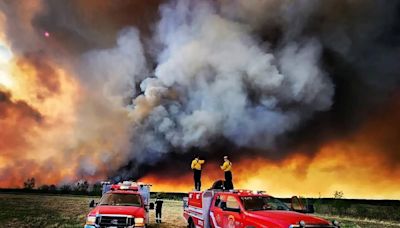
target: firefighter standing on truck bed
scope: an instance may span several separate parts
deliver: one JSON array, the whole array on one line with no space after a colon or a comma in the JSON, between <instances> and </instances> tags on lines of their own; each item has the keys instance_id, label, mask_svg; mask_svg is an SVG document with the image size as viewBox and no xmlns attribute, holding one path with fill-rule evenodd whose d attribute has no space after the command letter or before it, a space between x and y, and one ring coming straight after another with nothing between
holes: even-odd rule
<instances>
[{"instance_id":1,"label":"firefighter standing on truck bed","mask_svg":"<svg viewBox=\"0 0 400 228\"><path fill-rule=\"evenodd\" d=\"M199 156L196 156L194 160L192 161L191 166L192 171L193 169L194 177L194 182L195 190L200 191L201 187L201 171L202 167L201 167L205 162L204 160L200 160Z\"/></svg>"},{"instance_id":2,"label":"firefighter standing on truck bed","mask_svg":"<svg viewBox=\"0 0 400 228\"><path fill-rule=\"evenodd\" d=\"M226 190L229 190L235 188L233 187L232 176L232 171L231 173L232 167L232 163L229 161L228 156L224 156L224 162L222 166L219 167L224 171L225 179L225 184L224 186Z\"/></svg>"}]
</instances>

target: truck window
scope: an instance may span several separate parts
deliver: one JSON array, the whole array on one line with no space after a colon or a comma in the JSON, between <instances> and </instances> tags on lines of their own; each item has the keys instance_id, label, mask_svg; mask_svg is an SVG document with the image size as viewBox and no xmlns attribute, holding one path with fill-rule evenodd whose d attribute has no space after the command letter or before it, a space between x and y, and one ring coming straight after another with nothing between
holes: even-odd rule
<instances>
[{"instance_id":1,"label":"truck window","mask_svg":"<svg viewBox=\"0 0 400 228\"><path fill-rule=\"evenodd\" d=\"M228 208L237 209L241 208L240 207L239 203L236 198L232 196L228 196L227 199L226 203L227 207Z\"/></svg>"},{"instance_id":2,"label":"truck window","mask_svg":"<svg viewBox=\"0 0 400 228\"><path fill-rule=\"evenodd\" d=\"M219 195L216 197L216 198L214 206L216 207L220 207L220 205L219 205L221 201L221 199Z\"/></svg>"},{"instance_id":3,"label":"truck window","mask_svg":"<svg viewBox=\"0 0 400 228\"><path fill-rule=\"evenodd\" d=\"M267 196L247 196L245 197L241 197L241 200L245 209L250 211L269 210L286 210L286 211L290 210L288 206L284 203L275 198Z\"/></svg>"},{"instance_id":4,"label":"truck window","mask_svg":"<svg viewBox=\"0 0 400 228\"><path fill-rule=\"evenodd\" d=\"M99 205L103 205L120 206L134 206L141 207L142 203L141 202L140 196L137 194L128 194L110 193L106 193L101 199Z\"/></svg>"}]
</instances>

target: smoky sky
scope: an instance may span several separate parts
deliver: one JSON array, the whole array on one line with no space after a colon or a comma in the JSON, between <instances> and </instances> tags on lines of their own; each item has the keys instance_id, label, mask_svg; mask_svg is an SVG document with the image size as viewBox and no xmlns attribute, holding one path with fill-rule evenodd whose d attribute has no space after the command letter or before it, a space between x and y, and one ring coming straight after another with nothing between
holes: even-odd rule
<instances>
[{"instance_id":1,"label":"smoky sky","mask_svg":"<svg viewBox=\"0 0 400 228\"><path fill-rule=\"evenodd\" d=\"M0 6L6 17L14 20L6 20L6 36L15 52L27 58L33 64L41 64L39 53L45 52L47 57L77 73L79 79L87 88L95 90L103 86L107 87L107 95L120 97L121 102L133 115L130 149L125 163L109 176L140 177L157 166L167 170L171 167L183 167L186 161L198 154L210 160L216 160L226 154L240 161L241 157L262 156L278 160L283 159L295 150L312 155L326 142L346 138L379 113L384 107L389 106L399 86L400 30L400 5L397 1L383 0L345 0L253 1L238 0L226 1L164 1L160 0L142 1L104 1L86 0L66 1L44 0L36 7L5 0ZM57 90L57 81L47 80L46 86L52 90ZM398 161L398 156L389 151L385 155ZM51 39L42 39L45 31L51 33Z\"/></svg>"}]
</instances>

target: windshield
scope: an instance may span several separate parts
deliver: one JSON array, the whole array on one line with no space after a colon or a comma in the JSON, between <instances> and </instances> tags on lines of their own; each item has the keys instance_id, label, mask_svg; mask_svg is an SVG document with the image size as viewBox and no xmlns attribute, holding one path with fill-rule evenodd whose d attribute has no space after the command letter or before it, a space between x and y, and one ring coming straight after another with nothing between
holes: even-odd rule
<instances>
[{"instance_id":1,"label":"windshield","mask_svg":"<svg viewBox=\"0 0 400 228\"><path fill-rule=\"evenodd\" d=\"M141 205L141 200L139 195L135 194L126 194L110 193L106 193L101 199L99 205L104 205L123 206L135 206L140 207Z\"/></svg>"},{"instance_id":2,"label":"windshield","mask_svg":"<svg viewBox=\"0 0 400 228\"><path fill-rule=\"evenodd\" d=\"M269 210L285 210L287 211L291 209L284 203L275 198L267 196L247 196L245 197L241 197L241 200L243 205L245 209L250 211Z\"/></svg>"}]
</instances>

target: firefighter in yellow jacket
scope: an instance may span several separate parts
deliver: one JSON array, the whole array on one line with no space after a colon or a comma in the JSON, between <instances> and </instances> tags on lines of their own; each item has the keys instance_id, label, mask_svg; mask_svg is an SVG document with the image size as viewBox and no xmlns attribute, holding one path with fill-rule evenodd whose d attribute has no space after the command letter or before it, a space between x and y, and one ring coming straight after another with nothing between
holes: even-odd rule
<instances>
[{"instance_id":1,"label":"firefighter in yellow jacket","mask_svg":"<svg viewBox=\"0 0 400 228\"><path fill-rule=\"evenodd\" d=\"M229 161L228 156L224 156L224 162L222 166L219 167L224 171L225 181L225 182L224 186L226 190L229 190L235 188L233 187L232 176L232 171L231 173L232 167L232 163Z\"/></svg>"},{"instance_id":2,"label":"firefighter in yellow jacket","mask_svg":"<svg viewBox=\"0 0 400 228\"><path fill-rule=\"evenodd\" d=\"M204 160L200 160L199 156L196 156L194 160L192 161L191 166L192 171L193 169L194 176L194 180L195 190L200 191L201 187L201 174L202 166L205 162Z\"/></svg>"}]
</instances>

